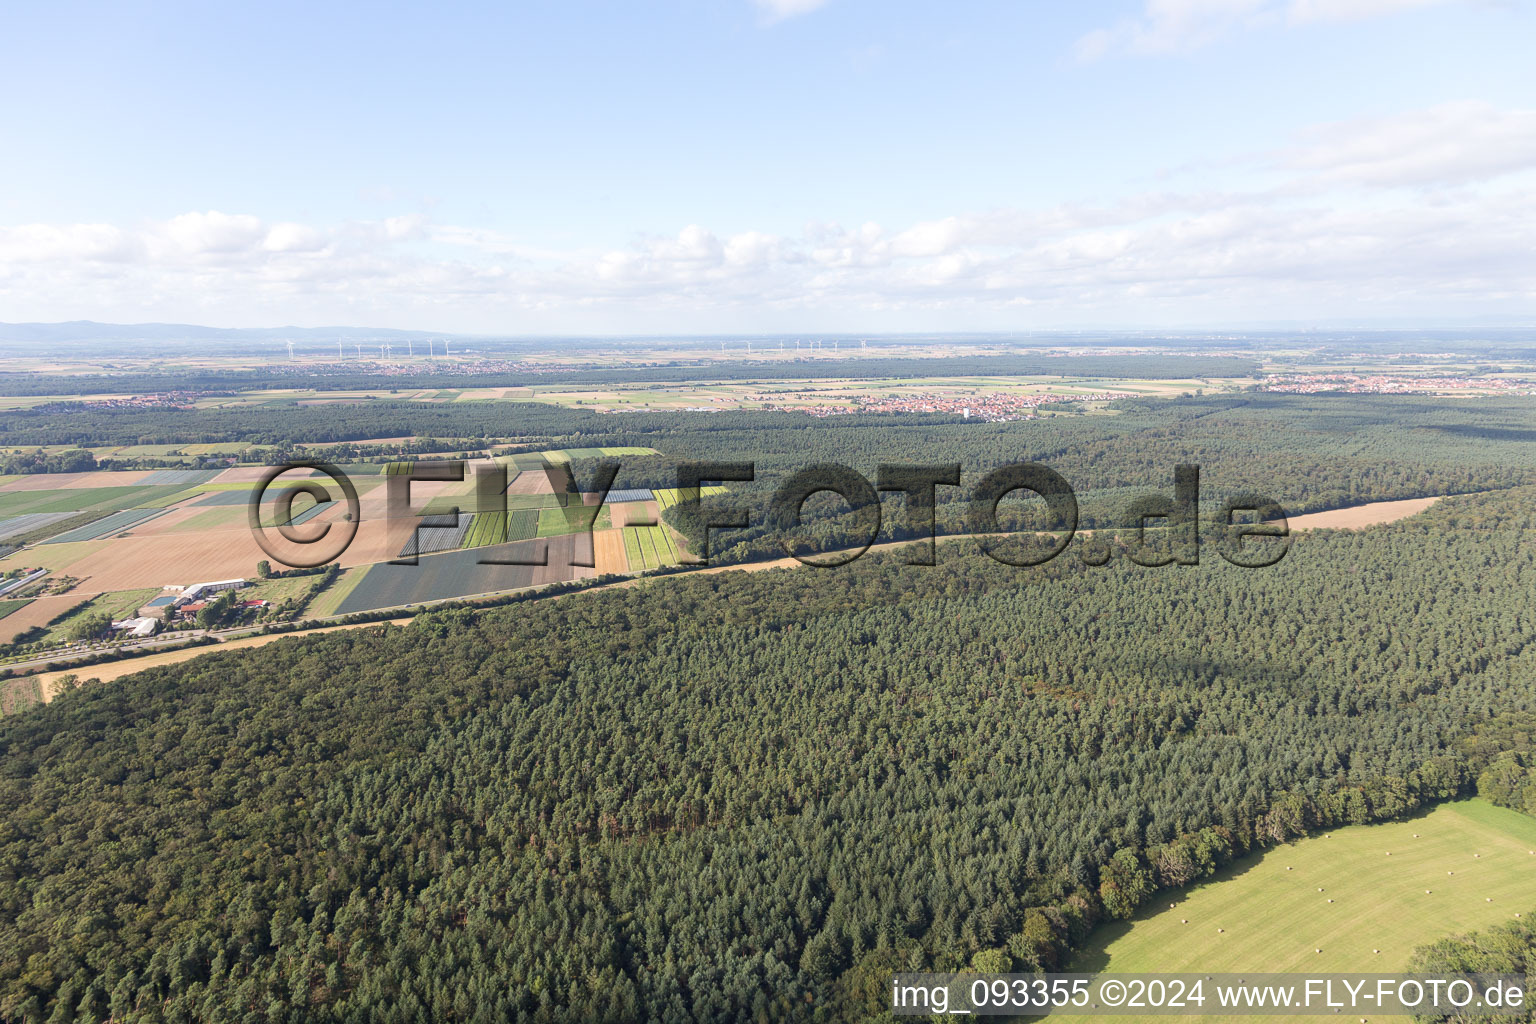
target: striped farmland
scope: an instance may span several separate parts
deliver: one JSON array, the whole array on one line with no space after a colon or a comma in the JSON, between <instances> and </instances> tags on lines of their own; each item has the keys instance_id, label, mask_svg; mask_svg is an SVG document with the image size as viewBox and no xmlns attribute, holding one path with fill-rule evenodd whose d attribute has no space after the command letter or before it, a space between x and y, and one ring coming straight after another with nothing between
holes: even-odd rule
<instances>
[{"instance_id":1,"label":"striped farmland","mask_svg":"<svg viewBox=\"0 0 1536 1024\"><path fill-rule=\"evenodd\" d=\"M137 481L138 486L154 486L177 485L184 488L208 482L221 474L224 470L186 470L162 469L148 474Z\"/></svg>"},{"instance_id":2,"label":"striped farmland","mask_svg":"<svg viewBox=\"0 0 1536 1024\"><path fill-rule=\"evenodd\" d=\"M406 558L418 555L456 550L461 546L471 526L473 515L461 513L456 526L431 527L423 526L415 529L402 548L399 557Z\"/></svg>"},{"instance_id":3,"label":"striped farmland","mask_svg":"<svg viewBox=\"0 0 1536 1024\"><path fill-rule=\"evenodd\" d=\"M507 516L505 512L481 512L474 515L471 527L465 538L464 547L473 548L502 543L505 538Z\"/></svg>"},{"instance_id":4,"label":"striped farmland","mask_svg":"<svg viewBox=\"0 0 1536 1024\"><path fill-rule=\"evenodd\" d=\"M507 540L514 541L533 539L537 534L539 514L538 510L532 509L513 510L508 513L507 534Z\"/></svg>"},{"instance_id":5,"label":"striped farmland","mask_svg":"<svg viewBox=\"0 0 1536 1024\"><path fill-rule=\"evenodd\" d=\"M75 516L78 513L66 512L36 513L16 516L0 520L0 540L26 533Z\"/></svg>"},{"instance_id":6,"label":"striped farmland","mask_svg":"<svg viewBox=\"0 0 1536 1024\"><path fill-rule=\"evenodd\" d=\"M49 544L96 540L123 531L164 513L163 509L131 509L114 513L105 518L51 538L43 543Z\"/></svg>"}]
</instances>

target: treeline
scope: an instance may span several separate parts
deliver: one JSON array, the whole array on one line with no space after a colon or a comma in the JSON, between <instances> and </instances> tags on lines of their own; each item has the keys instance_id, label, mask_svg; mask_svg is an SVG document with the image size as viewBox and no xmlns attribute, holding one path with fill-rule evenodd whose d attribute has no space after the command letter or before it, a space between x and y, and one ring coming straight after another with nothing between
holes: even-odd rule
<instances>
[{"instance_id":1,"label":"treeline","mask_svg":"<svg viewBox=\"0 0 1536 1024\"><path fill-rule=\"evenodd\" d=\"M1428 519L1365 532L1308 534L1272 569L1088 567L1067 558L1027 571L971 555L920 568L872 557L837 570L689 575L550 601L429 612L410 623L274 642L255 657L229 651L72 693L0 726L0 1018L106 1020L848 1020L879 1010L889 970L1060 964L1097 919L1125 914L1159 885L1202 876L1228 857L1323 826L1389 817L1470 789L1536 711L1536 564L1528 490L1479 501L1475 529Z\"/></svg>"},{"instance_id":2,"label":"treeline","mask_svg":"<svg viewBox=\"0 0 1536 1024\"><path fill-rule=\"evenodd\" d=\"M1504 922L1484 931L1445 938L1415 950L1408 973L1423 978L1448 978L1460 975L1536 975L1536 907L1516 919ZM1527 1024L1536 1019L1536 1006L1527 987L1520 1008L1512 1010L1508 1008L1479 1017L1464 1011L1444 1014L1419 1014L1414 1019L1424 1024L1449 1024L1470 1019L1498 1020L1518 1024Z\"/></svg>"},{"instance_id":3,"label":"treeline","mask_svg":"<svg viewBox=\"0 0 1536 1024\"><path fill-rule=\"evenodd\" d=\"M0 373L0 394L21 396L180 392L220 390L253 391L302 387L325 391L639 383L686 383L696 381L743 381L785 379L903 379L948 376L1042 376L1165 379L1257 376L1260 366L1253 359L1207 355L1150 354L1103 356L989 356L922 358L771 359L738 362L680 361L663 365L622 365L502 372L446 364L408 374L360 371L347 363L287 366L245 370L217 370L66 375Z\"/></svg>"},{"instance_id":4,"label":"treeline","mask_svg":"<svg viewBox=\"0 0 1536 1024\"><path fill-rule=\"evenodd\" d=\"M247 442L260 446L311 444L326 445L387 437L464 438L570 435L584 432L613 433L613 423L604 431L601 417L589 411L564 410L547 404L486 402L441 404L381 400L364 402L311 405L272 402L254 408L193 410L187 409L79 408L69 403L0 412L0 445L23 447L50 445L169 445Z\"/></svg>"},{"instance_id":5,"label":"treeline","mask_svg":"<svg viewBox=\"0 0 1536 1024\"><path fill-rule=\"evenodd\" d=\"M48 454L40 450L0 455L0 475L25 475L45 473L63 473L88 472L97 469L97 462L90 450L74 449L55 454Z\"/></svg>"},{"instance_id":6,"label":"treeline","mask_svg":"<svg viewBox=\"0 0 1536 1024\"><path fill-rule=\"evenodd\" d=\"M1122 527L1131 502L1151 492L1172 496L1174 467L1181 463L1201 466L1201 495L1207 517L1226 499L1245 493L1267 494L1292 515L1377 501L1505 489L1536 481L1536 409L1520 398L1471 402L1386 396L1253 396L1117 402L1116 415L991 424L869 416L839 417L809 424L796 414L718 416L677 430L664 442L635 431L614 443L651 444L667 453L661 457L627 457L615 487L675 486L677 461L754 461L757 481L731 484L731 497L714 503L747 506L754 514L748 529L718 533L711 543L712 557L731 564L780 556L784 552L766 517L774 491L793 473L815 461L845 464L875 483L880 463L958 464L963 471L961 487L937 487L939 533L966 533L969 498L977 481L990 470L1017 461L1039 461L1064 477L1077 493L1082 528ZM848 506L828 497L808 505L803 535L822 550L858 545L861 533L840 513ZM882 541L912 536L902 498L885 497ZM1020 503L1004 503L1004 528L1046 528L1051 521ZM679 505L665 515L697 547L699 524ZM578 480L591 480L595 467L577 464Z\"/></svg>"}]
</instances>

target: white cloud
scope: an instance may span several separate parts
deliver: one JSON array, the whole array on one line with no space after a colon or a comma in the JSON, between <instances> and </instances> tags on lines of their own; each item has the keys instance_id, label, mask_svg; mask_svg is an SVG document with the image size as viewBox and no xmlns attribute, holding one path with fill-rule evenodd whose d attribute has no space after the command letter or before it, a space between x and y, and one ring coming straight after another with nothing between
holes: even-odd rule
<instances>
[{"instance_id":1,"label":"white cloud","mask_svg":"<svg viewBox=\"0 0 1536 1024\"><path fill-rule=\"evenodd\" d=\"M1362 20L1443 3L1449 0L1291 0L1287 12L1287 19L1294 24L1313 22Z\"/></svg>"},{"instance_id":2,"label":"white cloud","mask_svg":"<svg viewBox=\"0 0 1536 1024\"><path fill-rule=\"evenodd\" d=\"M1360 119L1318 126L1306 133L1302 145L1280 154L1280 162L1289 168L1314 173L1328 183L1374 186L1410 186L1465 183L1536 167L1536 110L1501 110L1486 102L1467 101L1441 104L1426 109L1385 117Z\"/></svg>"},{"instance_id":3,"label":"white cloud","mask_svg":"<svg viewBox=\"0 0 1536 1024\"><path fill-rule=\"evenodd\" d=\"M1188 53L1240 31L1286 24L1296 26L1314 23L1362 20L1459 0L1146 0L1141 16L1124 19L1112 26L1090 31L1077 41L1074 51L1079 59L1089 61L1119 52L1143 55Z\"/></svg>"},{"instance_id":4,"label":"white cloud","mask_svg":"<svg viewBox=\"0 0 1536 1024\"><path fill-rule=\"evenodd\" d=\"M367 323L489 331L758 329L780 316L809 327L843 323L852 328L1019 326L1024 311L1038 323L1104 321L1108 315L1209 320L1226 315L1296 317L1327 309L1397 315L1408 309L1531 310L1536 292L1536 112L1462 103L1314 128L1262 158L1262 167L1284 179L1260 191L1140 192L1107 204L967 212L905 225L815 223L792 235L751 229L727 235L697 223L605 250L539 248L506 233L435 223L421 216L328 225L269 223L250 215L202 210L139 225L33 224L0 227L0 305L15 319L154 319L227 323Z\"/></svg>"},{"instance_id":5,"label":"white cloud","mask_svg":"<svg viewBox=\"0 0 1536 1024\"><path fill-rule=\"evenodd\" d=\"M767 22L771 23L811 12L825 5L829 0L753 0L755 4Z\"/></svg>"}]
</instances>

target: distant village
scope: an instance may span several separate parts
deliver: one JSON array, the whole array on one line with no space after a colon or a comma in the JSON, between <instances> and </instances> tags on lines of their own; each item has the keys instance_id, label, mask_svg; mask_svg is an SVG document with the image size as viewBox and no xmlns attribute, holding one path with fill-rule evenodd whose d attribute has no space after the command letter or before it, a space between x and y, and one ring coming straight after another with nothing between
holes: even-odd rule
<instances>
[{"instance_id":1,"label":"distant village","mask_svg":"<svg viewBox=\"0 0 1536 1024\"><path fill-rule=\"evenodd\" d=\"M1278 393L1301 394L1332 393L1367 394L1405 394L1456 391L1496 391L1514 394L1536 394L1536 387L1529 381L1492 377L1475 377L1372 375L1348 373L1325 374L1285 374L1269 375L1258 386L1258 390Z\"/></svg>"},{"instance_id":2,"label":"distant village","mask_svg":"<svg viewBox=\"0 0 1536 1024\"><path fill-rule=\"evenodd\" d=\"M1126 392L1100 392L1076 394L1033 394L1003 393L959 395L947 392L936 392L883 396L861 396L853 398L851 405L764 405L768 409L800 412L819 417L825 417L870 412L943 413L990 422L1003 422L1036 418L1038 408L1048 405L1096 401L1111 401L1135 396Z\"/></svg>"}]
</instances>

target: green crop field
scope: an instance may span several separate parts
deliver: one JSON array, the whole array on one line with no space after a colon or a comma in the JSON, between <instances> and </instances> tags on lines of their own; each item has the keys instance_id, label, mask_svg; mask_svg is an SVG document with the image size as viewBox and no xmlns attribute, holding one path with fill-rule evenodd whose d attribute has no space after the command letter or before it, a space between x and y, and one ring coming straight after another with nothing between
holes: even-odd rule
<instances>
[{"instance_id":1,"label":"green crop field","mask_svg":"<svg viewBox=\"0 0 1536 1024\"><path fill-rule=\"evenodd\" d=\"M664 525L658 525L652 528L655 534L659 554L664 564L669 565L679 564L680 558L672 533Z\"/></svg>"},{"instance_id":2,"label":"green crop field","mask_svg":"<svg viewBox=\"0 0 1536 1024\"><path fill-rule=\"evenodd\" d=\"M641 526L637 527L625 527L623 531L626 553L632 570L653 569L677 564L679 560L675 545L669 533L662 526Z\"/></svg>"},{"instance_id":3,"label":"green crop field","mask_svg":"<svg viewBox=\"0 0 1536 1024\"><path fill-rule=\"evenodd\" d=\"M339 578L329 587L320 593L308 607L303 610L303 614L308 617L322 617L335 614L338 607L355 589L369 570L370 566L359 566L343 570Z\"/></svg>"},{"instance_id":4,"label":"green crop field","mask_svg":"<svg viewBox=\"0 0 1536 1024\"><path fill-rule=\"evenodd\" d=\"M0 517L37 513L68 512L95 510L117 510L133 508L184 490L183 486L127 486L6 492L0 495Z\"/></svg>"},{"instance_id":5,"label":"green crop field","mask_svg":"<svg viewBox=\"0 0 1536 1024\"><path fill-rule=\"evenodd\" d=\"M480 547L502 542L506 528L506 512L489 511L475 514L464 542L464 547Z\"/></svg>"},{"instance_id":6,"label":"green crop field","mask_svg":"<svg viewBox=\"0 0 1536 1024\"><path fill-rule=\"evenodd\" d=\"M587 518L578 508L542 508L538 513L537 537L560 536L584 531L587 527Z\"/></svg>"},{"instance_id":7,"label":"green crop field","mask_svg":"<svg viewBox=\"0 0 1536 1024\"><path fill-rule=\"evenodd\" d=\"M1452 934L1482 929L1536 907L1536 819L1478 799L1442 805L1426 814L1401 822L1349 827L1289 844L1234 863L1211 879L1153 901L1157 909L1130 922L1102 927L1072 970L1130 972L1395 972L1405 968L1415 947Z\"/></svg>"},{"instance_id":8,"label":"green crop field","mask_svg":"<svg viewBox=\"0 0 1536 1024\"><path fill-rule=\"evenodd\" d=\"M534 509L523 509L509 512L507 523L507 541L515 541L532 539L538 535L539 511Z\"/></svg>"},{"instance_id":9,"label":"green crop field","mask_svg":"<svg viewBox=\"0 0 1536 1024\"><path fill-rule=\"evenodd\" d=\"M31 603L31 599L21 598L19 599L0 599L0 620L15 612Z\"/></svg>"},{"instance_id":10,"label":"green crop field","mask_svg":"<svg viewBox=\"0 0 1536 1024\"><path fill-rule=\"evenodd\" d=\"M681 492L673 487L665 489L656 489L652 492L658 503L659 509L664 510L678 503L681 499ZM701 498L721 495L727 493L727 488L722 485L707 485L699 487L699 494Z\"/></svg>"}]
</instances>

